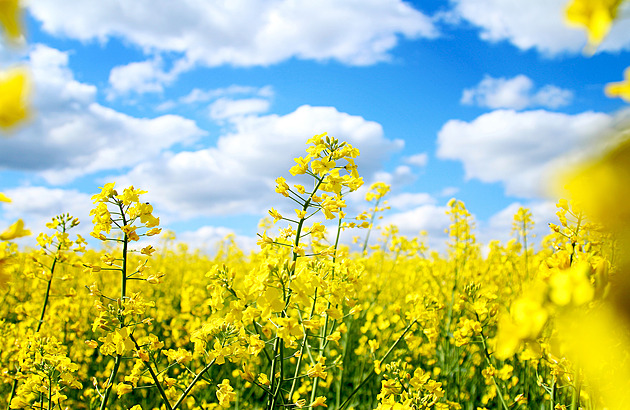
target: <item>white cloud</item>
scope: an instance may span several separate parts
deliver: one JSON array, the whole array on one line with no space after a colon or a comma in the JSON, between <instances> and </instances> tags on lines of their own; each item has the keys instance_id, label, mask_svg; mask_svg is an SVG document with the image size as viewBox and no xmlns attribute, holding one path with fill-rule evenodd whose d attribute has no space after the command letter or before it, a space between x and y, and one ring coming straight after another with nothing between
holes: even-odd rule
<instances>
[{"instance_id":1,"label":"white cloud","mask_svg":"<svg viewBox=\"0 0 630 410\"><path fill-rule=\"evenodd\" d=\"M220 98L211 104L209 109L211 119L220 120L247 115L258 114L269 111L270 103L268 100L257 98L235 100L228 98Z\"/></svg>"},{"instance_id":2,"label":"white cloud","mask_svg":"<svg viewBox=\"0 0 630 410\"><path fill-rule=\"evenodd\" d=\"M481 29L480 37L488 42L508 41L522 50L535 49L546 55L554 55L566 53L580 53L586 44L585 30L567 27L564 21L564 10L567 4L567 0L541 0L519 1L495 0L454 0L456 12L464 19ZM630 49L630 19L620 19L615 25L607 38L598 50L612 52Z\"/></svg>"},{"instance_id":3,"label":"white cloud","mask_svg":"<svg viewBox=\"0 0 630 410\"><path fill-rule=\"evenodd\" d=\"M535 201L527 203L514 202L490 217L487 222L480 224L479 231L477 237L480 242L486 245L492 240L498 240L505 244L510 239L517 237L512 232L514 217L520 207L528 209L532 214L532 218L534 226L528 239L528 244L540 250L540 244L542 239L551 232L548 226L549 223L557 223L557 220L555 203L551 201Z\"/></svg>"},{"instance_id":4,"label":"white cloud","mask_svg":"<svg viewBox=\"0 0 630 410\"><path fill-rule=\"evenodd\" d=\"M51 183L63 183L80 176L99 171L134 165L142 161L153 157L174 144L191 142L205 134L193 121L174 115L166 115L151 119L132 117L96 103L96 87L75 80L72 72L68 67L68 54L44 45L35 45L30 54L30 65L36 90L33 103L35 112L32 122L19 130L12 138L0 139L0 161L2 168L37 172Z\"/></svg>"},{"instance_id":5,"label":"white cloud","mask_svg":"<svg viewBox=\"0 0 630 410\"><path fill-rule=\"evenodd\" d=\"M217 253L218 245L229 236L234 240L241 250L246 252L250 250L257 250L256 237L251 237L236 235L232 229L224 227L207 226L203 226L193 231L185 231L177 234L177 240L184 243L193 249L197 249L212 255Z\"/></svg>"},{"instance_id":6,"label":"white cloud","mask_svg":"<svg viewBox=\"0 0 630 410\"><path fill-rule=\"evenodd\" d=\"M236 0L220 2L153 0L84 0L80 2L68 2L64 0L31 1L28 6L32 16L42 22L43 30L54 35L73 38L83 41L97 40L104 42L113 37L122 38L125 43L138 46L148 55L170 54L177 57L183 67L191 67L198 64L211 67L223 65L248 66L275 64L292 58L321 61L334 60L350 65L367 65L389 60L389 53L396 45L400 37L411 39L436 37L438 33L430 18L402 0L349 0L340 2L335 0L305 1L279 0ZM150 88L159 88L160 76L149 66Z\"/></svg>"},{"instance_id":7,"label":"white cloud","mask_svg":"<svg viewBox=\"0 0 630 410\"><path fill-rule=\"evenodd\" d=\"M184 218L200 215L210 215L248 213L261 214L278 199L274 180L279 176L289 176L288 170L294 163L292 158L305 155L306 139L325 131L338 139L347 141L360 150L362 155L356 160L360 172L368 181L378 171L390 153L400 150L404 143L400 140L389 140L385 138L380 124L341 112L332 107L319 107L303 106L285 116L273 115L238 117L233 121L234 131L222 136L215 147L198 150L164 154L135 166L128 174L115 178L123 185L133 184L149 191L151 200L173 215Z\"/></svg>"},{"instance_id":8,"label":"white cloud","mask_svg":"<svg viewBox=\"0 0 630 410\"><path fill-rule=\"evenodd\" d=\"M259 87L236 85L232 85L228 87L209 90L204 90L197 88L193 89L189 94L180 98L178 102L186 104L192 104L200 102L206 102L221 97L233 97L239 95L249 95L257 97L269 98L273 97L274 93L273 87L269 86Z\"/></svg>"},{"instance_id":9,"label":"white cloud","mask_svg":"<svg viewBox=\"0 0 630 410\"><path fill-rule=\"evenodd\" d=\"M188 67L182 66L177 66L167 73L163 67L163 62L161 58L152 58L154 59L140 62L133 62L126 65L114 67L110 72L109 81L111 88L108 97L112 98L118 95L123 95L132 92L140 94L150 92L162 92L165 85L172 83L182 71Z\"/></svg>"},{"instance_id":10,"label":"white cloud","mask_svg":"<svg viewBox=\"0 0 630 410\"><path fill-rule=\"evenodd\" d=\"M406 210L410 208L417 207L423 205L431 204L435 204L436 200L430 194L426 193L402 193L393 196L388 199L388 204L394 209Z\"/></svg>"},{"instance_id":11,"label":"white cloud","mask_svg":"<svg viewBox=\"0 0 630 410\"><path fill-rule=\"evenodd\" d=\"M486 75L484 78L476 87L464 90L461 99L461 103L471 105L475 105L492 108L511 108L519 110L529 107L538 106L553 108L557 108L569 104L573 97L573 92L551 85L546 85L536 92L533 92L534 83L531 79L524 75L519 75L511 79L501 78L496 78Z\"/></svg>"},{"instance_id":12,"label":"white cloud","mask_svg":"<svg viewBox=\"0 0 630 410\"><path fill-rule=\"evenodd\" d=\"M2 211L0 221L0 227L6 226L19 218L23 219L26 227L34 234L19 243L36 246L35 238L39 232L46 232L50 231L45 226L54 216L67 213L77 218L81 221L80 225L72 230L71 234L80 234L86 239L92 229L91 218L88 213L93 206L89 196L76 190L54 189L38 186L31 186L8 189L3 191L13 202L1 204Z\"/></svg>"},{"instance_id":13,"label":"white cloud","mask_svg":"<svg viewBox=\"0 0 630 410\"><path fill-rule=\"evenodd\" d=\"M407 157L403 158L403 161L408 164L419 167L424 167L427 165L428 161L428 154L426 153L420 153Z\"/></svg>"},{"instance_id":14,"label":"white cloud","mask_svg":"<svg viewBox=\"0 0 630 410\"><path fill-rule=\"evenodd\" d=\"M399 165L393 172L379 171L375 174L373 180L383 182L395 188L412 182L417 178L417 175L413 172L409 166L403 165Z\"/></svg>"},{"instance_id":15,"label":"white cloud","mask_svg":"<svg viewBox=\"0 0 630 410\"><path fill-rule=\"evenodd\" d=\"M433 204L425 204L404 212L389 214L385 215L380 224L383 226L394 225L399 228L399 233L410 238L418 236L421 231L427 232L427 244L430 250L435 250L439 251L445 249L445 244L448 239L445 229L450 225L450 220L446 212L448 208L445 206L440 206Z\"/></svg>"},{"instance_id":16,"label":"white cloud","mask_svg":"<svg viewBox=\"0 0 630 410\"><path fill-rule=\"evenodd\" d=\"M611 118L608 114L589 112L571 115L540 110L521 112L510 110L498 110L483 115L470 122L455 120L448 121L438 133L438 157L462 161L467 179L476 178L484 182L500 182L505 186L506 194L527 197L544 195L549 183L560 168L565 166L586 153L586 151L611 124Z\"/></svg>"},{"instance_id":17,"label":"white cloud","mask_svg":"<svg viewBox=\"0 0 630 410\"><path fill-rule=\"evenodd\" d=\"M453 197L458 191L459 193L459 188L455 187L445 187L440 191L439 196L444 197Z\"/></svg>"}]
</instances>

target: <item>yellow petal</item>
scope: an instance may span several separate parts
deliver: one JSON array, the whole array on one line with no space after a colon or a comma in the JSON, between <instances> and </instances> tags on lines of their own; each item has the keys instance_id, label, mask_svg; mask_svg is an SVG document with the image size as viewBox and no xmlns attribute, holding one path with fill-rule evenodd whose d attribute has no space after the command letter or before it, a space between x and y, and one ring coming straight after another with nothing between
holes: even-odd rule
<instances>
[{"instance_id":1,"label":"yellow petal","mask_svg":"<svg viewBox=\"0 0 630 410\"><path fill-rule=\"evenodd\" d=\"M18 0L0 0L0 25L3 26L5 31L10 39L17 39L21 37L22 33L22 26L20 20L20 9Z\"/></svg>"},{"instance_id":2,"label":"yellow petal","mask_svg":"<svg viewBox=\"0 0 630 410\"><path fill-rule=\"evenodd\" d=\"M9 198L1 192L0 193L0 202L11 202L11 199Z\"/></svg>"},{"instance_id":3,"label":"yellow petal","mask_svg":"<svg viewBox=\"0 0 630 410\"><path fill-rule=\"evenodd\" d=\"M31 231L24 229L24 223L21 218L6 230L0 234L0 240L7 241L17 238L25 236L31 235Z\"/></svg>"},{"instance_id":4,"label":"yellow petal","mask_svg":"<svg viewBox=\"0 0 630 410\"><path fill-rule=\"evenodd\" d=\"M27 104L27 99L29 88L29 81L27 72L23 69L17 68L4 72L0 72L0 128L7 129L16 125L27 118L29 115ZM4 1L5 0L0 0L0 4Z\"/></svg>"},{"instance_id":5,"label":"yellow petal","mask_svg":"<svg viewBox=\"0 0 630 410\"><path fill-rule=\"evenodd\" d=\"M628 102L630 102L630 66L624 70L624 79L622 82L610 83L605 87L605 92L608 97L619 97L623 99Z\"/></svg>"},{"instance_id":6,"label":"yellow petal","mask_svg":"<svg viewBox=\"0 0 630 410\"><path fill-rule=\"evenodd\" d=\"M587 31L588 41L587 52L592 53L595 49L604 39L610 30L613 22L617 16L618 9L623 0L573 0L566 9L566 20L568 24L585 28Z\"/></svg>"}]
</instances>

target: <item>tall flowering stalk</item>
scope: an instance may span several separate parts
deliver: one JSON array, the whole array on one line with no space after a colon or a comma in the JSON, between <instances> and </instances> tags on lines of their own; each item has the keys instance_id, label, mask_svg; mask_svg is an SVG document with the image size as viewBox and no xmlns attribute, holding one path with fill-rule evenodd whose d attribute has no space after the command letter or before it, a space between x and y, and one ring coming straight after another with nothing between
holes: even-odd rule
<instances>
[{"instance_id":1,"label":"tall flowering stalk","mask_svg":"<svg viewBox=\"0 0 630 410\"><path fill-rule=\"evenodd\" d=\"M62 393L66 387L81 388L82 386L74 374L78 368L66 355L65 350L55 336L42 336L46 313L52 292L52 286L56 271L61 264L78 264L77 252L84 251L85 240L78 234L76 241L70 240L67 231L79 225L79 220L67 214L55 216L45 227L55 230L52 235L40 233L36 240L42 249L32 256L37 268L33 275L46 283L46 289L34 331L30 331L20 343L20 349L16 357L17 365L17 374L14 380L9 401L11 410L34 406L51 410L67 397ZM22 375L23 383L18 387L19 375Z\"/></svg>"},{"instance_id":2,"label":"tall flowering stalk","mask_svg":"<svg viewBox=\"0 0 630 410\"><path fill-rule=\"evenodd\" d=\"M141 264L134 270L128 269L130 243L140 240L140 236L151 236L160 233L159 218L152 216L153 208L149 203L141 202L139 196L147 192L131 187L125 188L121 195L114 189L115 183L107 183L102 189L100 193L93 196L92 201L96 206L90 213L93 217L94 228L90 235L102 241L110 241L120 244L122 248L120 256L107 255L102 259L106 266L94 265L86 266L86 270L93 272L107 271L120 274L120 293L118 298L106 296L93 285L89 290L98 297L97 307L100 313L93 326L93 330L105 331L105 335L98 340L102 342L100 349L102 354L115 356L114 366L105 385L105 390L101 397L100 410L105 410L114 385L123 355L138 348L132 333L138 323L134 317L141 314L152 304L144 301L138 294L128 296L127 288L129 280L137 279L151 281L143 276L145 264ZM118 396L130 392L133 387L125 383L119 383L117 387ZM141 254L150 255L154 250L150 244L141 250ZM123 236L113 236L111 231L119 231Z\"/></svg>"},{"instance_id":3,"label":"tall flowering stalk","mask_svg":"<svg viewBox=\"0 0 630 410\"><path fill-rule=\"evenodd\" d=\"M311 406L323 405L325 398L317 396L318 381L327 377L324 351L329 342L339 340L339 321L343 316L343 298L336 292L324 291L328 286L334 284L342 285L342 276L357 274L340 265L344 262L338 258L338 240L345 214L343 210L346 206L344 195L357 189L363 184L354 160L359 154L357 148L322 133L308 140L307 156L294 159L297 164L290 169L292 176L307 175L313 179L313 187L309 189L297 184L291 187L283 177L276 178L276 191L298 204L294 217L283 216L273 208L269 211L275 222L284 220L290 223L289 227L281 230L280 237L272 239L264 231L258 243L262 248L279 247L290 249L289 259L284 266L285 272L278 277L276 300L259 301L259 305L270 312L267 320L276 326L275 335L268 340L273 344L268 372L267 378L267 408L272 409L284 404L285 396L295 405L302 406L307 402L296 393L297 381L305 377L313 380L310 400ZM325 226L319 221L307 226L308 219L320 213L328 220L338 219L336 236L333 243L325 244ZM288 374L285 362L292 356L297 358L293 374ZM304 373L303 366L305 356L310 364ZM307 235L311 238L310 251L305 242ZM264 301L270 304L269 309L264 307ZM311 262L307 257L316 257Z\"/></svg>"}]
</instances>

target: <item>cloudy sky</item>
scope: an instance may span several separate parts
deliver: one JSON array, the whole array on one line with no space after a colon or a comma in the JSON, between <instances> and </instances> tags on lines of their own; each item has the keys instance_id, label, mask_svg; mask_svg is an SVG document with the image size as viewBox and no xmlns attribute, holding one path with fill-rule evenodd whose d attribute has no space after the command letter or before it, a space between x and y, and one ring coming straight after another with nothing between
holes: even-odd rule
<instances>
[{"instance_id":1,"label":"cloudy sky","mask_svg":"<svg viewBox=\"0 0 630 410\"><path fill-rule=\"evenodd\" d=\"M243 244L251 243L258 229L257 224L271 206L284 210L291 206L274 192L274 178L288 175L294 157L303 155L307 138L325 132L360 149L359 171L367 184L382 180L392 185L391 206L383 222L397 224L407 236L426 229L433 245L444 241L445 205L452 196L464 201L476 218L480 239L509 239L512 214L522 205L532 209L541 234L554 216L554 200L545 187L561 169L584 155L627 104L603 95L604 84L621 80L630 56L630 19L619 22L593 57L584 57L585 33L563 23L564 0L415 0L232 0L228 1L162 0L31 0L26 6L27 45L20 49L0 45L0 69L22 61L30 67L34 83L34 114L28 125L0 138L0 190L14 200L0 207L0 229L19 217L36 233L54 215L67 211L82 219L83 232L90 232L90 197L106 182L145 189L164 227L175 231L180 239L207 249L226 233L234 233ZM364 209L361 192L349 199L349 214Z\"/></svg>"}]
</instances>

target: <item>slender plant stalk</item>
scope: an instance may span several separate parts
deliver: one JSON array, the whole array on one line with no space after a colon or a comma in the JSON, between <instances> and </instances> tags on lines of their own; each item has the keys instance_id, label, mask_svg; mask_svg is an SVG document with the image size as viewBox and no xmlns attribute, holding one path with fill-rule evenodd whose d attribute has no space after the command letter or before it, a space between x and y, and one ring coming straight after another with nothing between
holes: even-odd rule
<instances>
[{"instance_id":1,"label":"slender plant stalk","mask_svg":"<svg viewBox=\"0 0 630 410\"><path fill-rule=\"evenodd\" d=\"M143 362L151 375L151 376L155 383L158 390L167 409L168 410L172 410L170 403L154 371L149 362ZM139 351L140 347L133 335L130 335L130 338L133 342Z\"/></svg>"},{"instance_id":2,"label":"slender plant stalk","mask_svg":"<svg viewBox=\"0 0 630 410\"><path fill-rule=\"evenodd\" d=\"M123 303L126 296L127 275L126 274L128 245L129 239L127 233L124 233L123 241L121 276L121 293L120 302ZM108 381L106 390L99 410L105 410L108 400L110 394L121 362L121 355L117 355L115 361L114 368L113 368ZM123 206L120 202L119 207L122 220L122 224L124 227L127 223ZM121 330L125 325L124 320L120 320L120 326Z\"/></svg>"},{"instance_id":3,"label":"slender plant stalk","mask_svg":"<svg viewBox=\"0 0 630 410\"><path fill-rule=\"evenodd\" d=\"M205 366L195 377L191 383L182 394L172 408L172 410L176 410L187 396L198 381L202 378L203 374L209 370L214 364L216 359L213 359L210 363Z\"/></svg>"},{"instance_id":4,"label":"slender plant stalk","mask_svg":"<svg viewBox=\"0 0 630 410\"><path fill-rule=\"evenodd\" d=\"M353 396L376 374L374 367L370 372L360 384L355 388L337 410L342 410L348 406ZM407 326L403 332L380 360L380 363L383 364L387 358L411 328L413 325L417 323L417 318Z\"/></svg>"}]
</instances>

